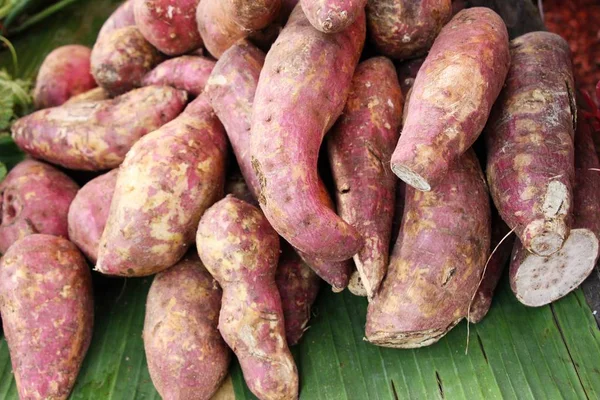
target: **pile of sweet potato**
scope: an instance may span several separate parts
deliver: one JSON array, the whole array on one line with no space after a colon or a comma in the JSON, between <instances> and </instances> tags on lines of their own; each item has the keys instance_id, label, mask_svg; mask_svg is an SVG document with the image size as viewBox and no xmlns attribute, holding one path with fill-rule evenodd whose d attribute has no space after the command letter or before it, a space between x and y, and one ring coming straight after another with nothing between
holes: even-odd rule
<instances>
[{"instance_id":1,"label":"pile of sweet potato","mask_svg":"<svg viewBox=\"0 0 600 400\"><path fill-rule=\"evenodd\" d=\"M30 157L14 168L0 185L0 310L21 398L65 398L69 395L93 333L92 278L94 273L135 278L156 275L148 296L143 336L150 374L158 392L166 399L209 399L227 374L232 352L238 359L250 390L260 399L291 399L299 397L299 374L289 348L297 343L309 325L311 308L321 286L368 296L365 340L379 346L410 348L433 344L463 319L478 323L490 308L494 291L510 257L510 284L517 298L526 305L540 306L561 298L579 285L593 269L600 253L600 167L586 119L578 117L569 47L560 36L534 31L510 41L504 21L490 8L454 9L450 0L228 0L127 0L106 21L92 49L74 45L52 51L41 66L34 92L37 111L13 123L12 138ZM72 170L91 171L96 177L80 188L69 176Z\"/></svg>"}]
</instances>

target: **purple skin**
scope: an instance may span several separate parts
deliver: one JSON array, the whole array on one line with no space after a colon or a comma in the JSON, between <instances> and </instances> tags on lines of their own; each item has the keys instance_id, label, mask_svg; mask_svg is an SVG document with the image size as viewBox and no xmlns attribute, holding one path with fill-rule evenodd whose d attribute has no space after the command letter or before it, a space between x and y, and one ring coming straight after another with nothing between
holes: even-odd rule
<instances>
[{"instance_id":1,"label":"purple skin","mask_svg":"<svg viewBox=\"0 0 600 400\"><path fill-rule=\"evenodd\" d=\"M204 90L207 81L215 65L214 61L205 57L185 56L175 58L165 61L157 66L144 77L142 81L142 86L153 85L165 85L173 87L177 89L184 90L194 97L199 96Z\"/></svg>"},{"instance_id":2,"label":"purple skin","mask_svg":"<svg viewBox=\"0 0 600 400\"><path fill-rule=\"evenodd\" d=\"M107 223L101 239L96 269L104 274L124 276L145 276L157 273L175 264L185 253L194 240L195 230L204 211L223 196L226 169L227 141L223 127L204 96L200 96L190 104L180 116L166 125L146 136L131 149L120 169Z\"/></svg>"},{"instance_id":3,"label":"purple skin","mask_svg":"<svg viewBox=\"0 0 600 400\"><path fill-rule=\"evenodd\" d=\"M407 108L403 130L391 160L391 168L400 179L419 190L428 191L443 183L445 174L462 154L470 148L483 130L494 102L502 89L510 64L510 58L507 29L501 18L489 8L475 8L462 10L443 28L416 77Z\"/></svg>"},{"instance_id":4,"label":"purple skin","mask_svg":"<svg viewBox=\"0 0 600 400\"><path fill-rule=\"evenodd\" d=\"M191 250L185 258L169 269L156 275L154 279L147 298L143 335L145 353L152 382L163 399L198 400L209 400L218 389L223 379L227 376L229 363L231 358L231 351L223 340L217 328L222 294L220 287L208 272L195 254L195 250Z\"/></svg>"},{"instance_id":5,"label":"purple skin","mask_svg":"<svg viewBox=\"0 0 600 400\"><path fill-rule=\"evenodd\" d=\"M74 245L65 239L50 235L37 234L28 236L14 244L0 261L0 309L5 337L7 342L20 399L67 399L76 379L91 340L94 314L90 270L84 258Z\"/></svg>"},{"instance_id":6,"label":"purple skin","mask_svg":"<svg viewBox=\"0 0 600 400\"><path fill-rule=\"evenodd\" d=\"M348 28L361 14L364 10L367 0L300 0L302 8L308 19L315 29L325 33L336 33Z\"/></svg>"},{"instance_id":7,"label":"purple skin","mask_svg":"<svg viewBox=\"0 0 600 400\"><path fill-rule=\"evenodd\" d=\"M135 20L133 6L133 0L127 0L118 7L105 22L102 27L98 35L98 40L105 35L115 30L126 27L135 25Z\"/></svg>"},{"instance_id":8,"label":"purple skin","mask_svg":"<svg viewBox=\"0 0 600 400\"><path fill-rule=\"evenodd\" d=\"M223 289L222 305L219 320L219 331L239 360L248 387L258 398L271 399L298 399L298 373L285 338L284 315L275 277L279 255L279 237L259 209L230 195L209 208L202 218L198 227L196 242L200 258L210 273L219 283Z\"/></svg>"},{"instance_id":9,"label":"purple skin","mask_svg":"<svg viewBox=\"0 0 600 400\"><path fill-rule=\"evenodd\" d=\"M13 243L29 235L40 233L64 237L68 236L67 216L70 205L80 188L67 175L47 164L29 159L16 165L0 184L0 254L5 253Z\"/></svg>"},{"instance_id":10,"label":"purple skin","mask_svg":"<svg viewBox=\"0 0 600 400\"><path fill-rule=\"evenodd\" d=\"M323 203L320 193L320 181L317 171L317 160L324 134L330 129L342 111L350 89L351 81L363 47L365 36L365 19L363 14L347 29L337 34L325 34L315 30L306 18L300 6L297 6L277 40L267 55L259 80L253 107L252 134L250 149L252 164L260 185L259 202L269 221L282 237L296 248L308 255L318 257L325 261L344 261L356 254L364 244L358 232Z\"/></svg>"},{"instance_id":11,"label":"purple skin","mask_svg":"<svg viewBox=\"0 0 600 400\"><path fill-rule=\"evenodd\" d=\"M134 143L143 136L157 129L178 116L186 105L187 97L186 93L169 87L147 86L130 92L111 100L84 102L64 105L60 107L37 111L16 121L12 127L12 136L19 147L32 156L69 169L99 171L111 169L119 166Z\"/></svg>"},{"instance_id":12,"label":"purple skin","mask_svg":"<svg viewBox=\"0 0 600 400\"><path fill-rule=\"evenodd\" d=\"M83 253L94 265L96 263L99 243L108 218L109 210L117 179L118 169L115 169L90 181L79 190L69 209L68 218L68 228L69 238Z\"/></svg>"}]
</instances>

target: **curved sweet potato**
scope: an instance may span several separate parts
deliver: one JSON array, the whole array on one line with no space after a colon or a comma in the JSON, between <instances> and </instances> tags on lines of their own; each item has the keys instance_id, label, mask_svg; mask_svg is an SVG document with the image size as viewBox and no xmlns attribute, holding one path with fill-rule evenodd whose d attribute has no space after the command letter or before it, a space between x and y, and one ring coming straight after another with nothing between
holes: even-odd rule
<instances>
[{"instance_id":1,"label":"curved sweet potato","mask_svg":"<svg viewBox=\"0 0 600 400\"><path fill-rule=\"evenodd\" d=\"M389 255L389 247L394 209L397 178L388 168L389 160L400 135L399 131L402 119L403 98L394 66L386 57L376 57L358 64L352 83L350 94L342 115L328 136L327 144L329 159L336 187L337 210L341 218L358 230L365 240L365 245L354 258L354 263L370 300L375 295L387 270Z\"/></svg>"},{"instance_id":2,"label":"curved sweet potato","mask_svg":"<svg viewBox=\"0 0 600 400\"><path fill-rule=\"evenodd\" d=\"M14 244L0 261L0 309L5 337L7 342L20 399L68 399L91 340L94 310L93 306L91 274L84 258L74 245L65 239L50 235L37 234L26 237Z\"/></svg>"},{"instance_id":3,"label":"curved sweet potato","mask_svg":"<svg viewBox=\"0 0 600 400\"><path fill-rule=\"evenodd\" d=\"M500 92L509 68L510 60L507 31L503 20L489 8L471 8L459 12L442 30L416 77L407 108L406 119L398 144L391 160L391 167L395 174L408 184L420 190L428 191L440 184L449 168L475 141L483 129L495 100Z\"/></svg>"},{"instance_id":4,"label":"curved sweet potato","mask_svg":"<svg viewBox=\"0 0 600 400\"><path fill-rule=\"evenodd\" d=\"M355 255L363 245L362 239L356 230L325 206L321 200L317 167L318 152L325 132L330 129L342 111L349 92L352 76L364 44L365 32L364 12L348 29L336 34L324 34L314 29L307 19L298 5L267 56L260 76L253 108L251 151L252 165L260 184L259 202L272 226L294 247L311 256L317 256L326 261L343 261Z\"/></svg>"},{"instance_id":5,"label":"curved sweet potato","mask_svg":"<svg viewBox=\"0 0 600 400\"><path fill-rule=\"evenodd\" d=\"M293 359L285 340L284 316L279 293L275 281L275 277L279 252L279 238L260 210L229 195L207 210L199 224L196 240L199 256L211 274L219 283L223 289L222 305L219 320L219 331L238 358L248 387L257 397L267 399L294 399L298 397L298 373Z\"/></svg>"},{"instance_id":6,"label":"curved sweet potato","mask_svg":"<svg viewBox=\"0 0 600 400\"><path fill-rule=\"evenodd\" d=\"M143 334L144 345L150 376L155 387L163 399L198 400L209 400L227 375L231 352L223 340L217 328L221 306L221 289L192 250L188 255L174 266L156 275L153 281L147 297Z\"/></svg>"},{"instance_id":7,"label":"curved sweet potato","mask_svg":"<svg viewBox=\"0 0 600 400\"><path fill-rule=\"evenodd\" d=\"M135 19L133 7L133 0L127 0L120 5L109 17L104 23L101 28L98 34L98 39L109 33L115 30L126 27L135 25Z\"/></svg>"},{"instance_id":8,"label":"curved sweet potato","mask_svg":"<svg viewBox=\"0 0 600 400\"><path fill-rule=\"evenodd\" d=\"M107 170L119 166L132 145L141 137L165 124L180 114L187 101L187 93L167 87L149 86L129 92L112 100L81 102L39 111L17 120L12 127L12 137L20 148L34 157L74 170Z\"/></svg>"},{"instance_id":9,"label":"curved sweet potato","mask_svg":"<svg viewBox=\"0 0 600 400\"><path fill-rule=\"evenodd\" d=\"M364 10L367 0L300 0L302 8L306 16L315 29L325 33L337 33L349 27Z\"/></svg>"},{"instance_id":10,"label":"curved sweet potato","mask_svg":"<svg viewBox=\"0 0 600 400\"><path fill-rule=\"evenodd\" d=\"M67 237L68 231L67 216L70 204L76 196L79 187L67 175L47 164L33 160L25 160L15 166L0 184L0 254L5 253L12 244L26 236L38 233Z\"/></svg>"},{"instance_id":11,"label":"curved sweet potato","mask_svg":"<svg viewBox=\"0 0 600 400\"><path fill-rule=\"evenodd\" d=\"M388 273L378 294L369 305L367 316L366 339L375 344L386 347L413 348L434 344L462 319L466 317L471 299L475 293L489 253L491 230L489 197L484 177L475 154L470 149L451 169L444 180L436 189L429 192L421 192L410 187L406 188L406 200L401 232L392 255Z\"/></svg>"},{"instance_id":12,"label":"curved sweet potato","mask_svg":"<svg viewBox=\"0 0 600 400\"><path fill-rule=\"evenodd\" d=\"M92 51L91 60L92 73L97 83L112 95L119 95L141 86L143 77L164 58L144 37L136 26L129 26L117 29L99 38Z\"/></svg>"},{"instance_id":13,"label":"curved sweet potato","mask_svg":"<svg viewBox=\"0 0 600 400\"><path fill-rule=\"evenodd\" d=\"M70 206L68 214L68 235L70 239L94 265L97 260L97 256L100 239L104 230L108 216L109 210L117 179L118 169L115 169L109 172L91 180L80 189Z\"/></svg>"},{"instance_id":14,"label":"curved sweet potato","mask_svg":"<svg viewBox=\"0 0 600 400\"><path fill-rule=\"evenodd\" d=\"M212 70L215 64L213 60L204 57L188 56L182 56L180 57L168 60L160 64L146 75L142 81L142 85L166 85L171 86L177 89L185 90L190 94L194 96L200 95L203 91Z\"/></svg>"},{"instance_id":15,"label":"curved sweet potato","mask_svg":"<svg viewBox=\"0 0 600 400\"><path fill-rule=\"evenodd\" d=\"M418 57L427 53L442 28L452 17L452 0L369 0L367 4L367 20L370 38L380 53L391 58L402 60Z\"/></svg>"},{"instance_id":16,"label":"curved sweet potato","mask_svg":"<svg viewBox=\"0 0 600 400\"><path fill-rule=\"evenodd\" d=\"M36 79L36 83L33 94L33 99L35 107L39 109L58 106L64 103L70 98L74 96L87 91L96 87L97 85L90 71L90 62L91 50L87 47L79 45L66 45L58 48L54 50L44 59Z\"/></svg>"},{"instance_id":17,"label":"curved sweet potato","mask_svg":"<svg viewBox=\"0 0 600 400\"><path fill-rule=\"evenodd\" d=\"M574 85L569 46L559 35L545 32L534 32L521 36L511 42L512 65L504 88L486 128L487 158L487 175L493 200L500 214L509 227L514 229L524 246L530 251L541 256L551 255L561 248L569 233L570 226L569 215L573 206L572 191L574 152L573 141L576 117L573 96Z\"/></svg>"},{"instance_id":18,"label":"curved sweet potato","mask_svg":"<svg viewBox=\"0 0 600 400\"><path fill-rule=\"evenodd\" d=\"M174 56L186 53L202 46L202 40L196 22L196 10L200 0L133 0L133 5L136 24L143 35L153 46L166 55Z\"/></svg>"},{"instance_id":19,"label":"curved sweet potato","mask_svg":"<svg viewBox=\"0 0 600 400\"><path fill-rule=\"evenodd\" d=\"M185 253L194 240L195 230L204 211L223 196L226 163L227 141L224 130L204 96L200 96L190 104L180 116L166 125L146 136L132 147L120 169L107 223L101 239L96 270L109 275L132 276L145 276L159 272L175 264Z\"/></svg>"}]
</instances>

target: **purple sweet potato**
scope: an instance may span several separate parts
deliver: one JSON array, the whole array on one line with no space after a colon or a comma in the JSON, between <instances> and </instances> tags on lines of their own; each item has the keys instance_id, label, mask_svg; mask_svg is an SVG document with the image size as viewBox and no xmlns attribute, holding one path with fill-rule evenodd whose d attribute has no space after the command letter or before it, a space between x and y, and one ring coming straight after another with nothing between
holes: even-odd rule
<instances>
[{"instance_id":1,"label":"purple sweet potato","mask_svg":"<svg viewBox=\"0 0 600 400\"><path fill-rule=\"evenodd\" d=\"M294 10L288 22L268 54L258 84L253 110L251 149L252 165L260 184L259 202L272 226L294 247L311 256L317 256L325 261L342 261L354 256L363 245L363 241L356 229L351 226L338 216L321 201L317 163L318 156L323 137L341 113L349 93L352 77L363 47L365 35L365 20L363 12L348 29L339 33L325 34L313 29L299 5Z\"/></svg>"},{"instance_id":2,"label":"purple sweet potato","mask_svg":"<svg viewBox=\"0 0 600 400\"><path fill-rule=\"evenodd\" d=\"M384 347L414 348L434 344L462 319L466 317L471 299L475 293L489 253L491 229L489 197L484 177L475 154L468 150L451 169L442 183L431 192L422 192L410 187L406 187L406 200L401 232L393 251L388 273L378 294L369 305L367 316L366 331L366 340Z\"/></svg>"},{"instance_id":3,"label":"purple sweet potato","mask_svg":"<svg viewBox=\"0 0 600 400\"><path fill-rule=\"evenodd\" d=\"M475 141L483 129L493 104L500 92L509 68L510 56L506 26L500 17L489 8L471 8L459 12L442 30L416 77L407 109L406 118L400 139L391 160L391 167L395 174L408 184L420 190L428 191L441 183L450 167Z\"/></svg>"},{"instance_id":4,"label":"purple sweet potato","mask_svg":"<svg viewBox=\"0 0 600 400\"><path fill-rule=\"evenodd\" d=\"M364 11L367 0L300 0L302 8L306 16L315 29L325 33L337 33L349 27Z\"/></svg>"},{"instance_id":5,"label":"purple sweet potato","mask_svg":"<svg viewBox=\"0 0 600 400\"><path fill-rule=\"evenodd\" d=\"M238 163L252 196L257 199L260 187L258 179L252 167L250 148L251 113L257 85L265 57L264 53L246 41L241 41L225 52L217 63L206 86L206 94L210 99L214 110L224 125ZM320 276L333 286L336 291L343 290L348 283L351 264L347 262L333 262L322 260L315 256L303 253L302 258ZM333 204L322 182L319 182L323 206L333 209Z\"/></svg>"},{"instance_id":6,"label":"purple sweet potato","mask_svg":"<svg viewBox=\"0 0 600 400\"><path fill-rule=\"evenodd\" d=\"M36 234L25 237L13 245L0 261L0 308L5 336L9 350L18 392L21 399L68 399L91 340L93 320L93 307L91 273L84 258L74 245L65 239L50 235Z\"/></svg>"},{"instance_id":7,"label":"purple sweet potato","mask_svg":"<svg viewBox=\"0 0 600 400\"><path fill-rule=\"evenodd\" d=\"M67 218L69 207L76 195L79 188L68 176L48 164L28 159L15 166L0 184L0 254L5 253L12 244L26 236L38 233L67 237L68 233Z\"/></svg>"},{"instance_id":8,"label":"purple sweet potato","mask_svg":"<svg viewBox=\"0 0 600 400\"><path fill-rule=\"evenodd\" d=\"M80 189L70 206L68 216L68 233L70 239L94 265L96 263L99 243L107 221L111 202L116 185L118 169L115 169L90 181Z\"/></svg>"},{"instance_id":9,"label":"purple sweet potato","mask_svg":"<svg viewBox=\"0 0 600 400\"><path fill-rule=\"evenodd\" d=\"M223 288L222 305L219 320L219 331L238 358L248 387L259 399L296 399L298 395L298 372L286 342L283 311L275 277L280 248L277 234L259 209L229 195L207 210L199 224L196 241L199 255L207 269Z\"/></svg>"},{"instance_id":10,"label":"purple sweet potato","mask_svg":"<svg viewBox=\"0 0 600 400\"><path fill-rule=\"evenodd\" d=\"M192 249L187 256L171 268L156 275L153 281L147 297L143 335L144 345L150 376L155 387L163 399L176 400L209 400L218 389L221 383L228 373L231 352L222 338L217 328L221 306L221 290Z\"/></svg>"},{"instance_id":11,"label":"purple sweet potato","mask_svg":"<svg viewBox=\"0 0 600 400\"><path fill-rule=\"evenodd\" d=\"M106 100L110 98L109 94L106 90L101 87L97 87L72 97L63 104L71 104L85 102Z\"/></svg>"},{"instance_id":12,"label":"purple sweet potato","mask_svg":"<svg viewBox=\"0 0 600 400\"><path fill-rule=\"evenodd\" d=\"M199 30L206 48L215 58L219 59L223 53L240 39L248 37L253 33L267 27L278 17L281 5L281 0L202 0L197 9L196 17Z\"/></svg>"},{"instance_id":13,"label":"purple sweet potato","mask_svg":"<svg viewBox=\"0 0 600 400\"><path fill-rule=\"evenodd\" d=\"M566 41L556 34L544 32L534 32L521 36L511 42L512 63L505 87L494 108L486 130L487 156L487 176L493 200L502 217L528 250L540 256L549 256L561 248L569 233L570 225L569 215L573 206L572 193L574 146L573 141L576 117L573 89L574 85L569 47Z\"/></svg>"},{"instance_id":14,"label":"purple sweet potato","mask_svg":"<svg viewBox=\"0 0 600 400\"><path fill-rule=\"evenodd\" d=\"M100 30L98 34L98 38L102 37L106 35L115 30L126 27L135 25L135 19L133 5L133 0L127 0L120 5L110 16L105 22Z\"/></svg>"},{"instance_id":15,"label":"purple sweet potato","mask_svg":"<svg viewBox=\"0 0 600 400\"><path fill-rule=\"evenodd\" d=\"M120 168L106 226L100 242L96 269L104 274L126 276L145 276L159 272L175 264L185 253L194 240L195 230L204 211L223 196L227 149L227 140L224 130L205 97L200 96L190 104L180 116L166 125L144 137L132 147Z\"/></svg>"},{"instance_id":16,"label":"purple sweet potato","mask_svg":"<svg viewBox=\"0 0 600 400\"><path fill-rule=\"evenodd\" d=\"M541 306L552 302L568 294L582 283L592 271L598 260L600 253L600 208L597 203L600 198L600 166L589 127L583 118L579 118L578 125L575 136L575 177L573 218L573 228L561 249L549 257L542 257L528 252L524 246L517 240L513 252L510 268L510 277L511 287L519 301L528 306Z\"/></svg>"},{"instance_id":17,"label":"purple sweet potato","mask_svg":"<svg viewBox=\"0 0 600 400\"><path fill-rule=\"evenodd\" d=\"M202 46L202 40L196 22L196 10L200 0L133 0L133 4L136 24L146 39L161 52L170 56L181 55L198 48Z\"/></svg>"},{"instance_id":18,"label":"purple sweet potato","mask_svg":"<svg viewBox=\"0 0 600 400\"><path fill-rule=\"evenodd\" d=\"M442 28L450 19L452 15L452 7L451 0L369 0L367 4L367 22L369 29L370 38L379 52L384 55L396 59L403 60L422 56L427 53Z\"/></svg>"},{"instance_id":19,"label":"purple sweet potato","mask_svg":"<svg viewBox=\"0 0 600 400\"><path fill-rule=\"evenodd\" d=\"M180 57L168 60L160 64L145 76L142 81L142 85L167 85L178 89L185 90L190 94L194 96L200 95L203 91L207 81L215 64L213 60L203 57L185 56Z\"/></svg>"},{"instance_id":20,"label":"purple sweet potato","mask_svg":"<svg viewBox=\"0 0 600 400\"><path fill-rule=\"evenodd\" d=\"M494 292L505 268L511 256L514 240L514 235L506 236L511 230L508 227L496 213L492 218L492 230L490 250L491 258L487 261L487 265L483 279L471 304L469 313L467 318L470 323L478 323L486 316L491 306ZM500 243L506 237L506 238L500 245ZM491 254L495 249L495 253Z\"/></svg>"},{"instance_id":21,"label":"purple sweet potato","mask_svg":"<svg viewBox=\"0 0 600 400\"><path fill-rule=\"evenodd\" d=\"M163 57L144 37L136 26L130 26L117 29L99 38L92 51L91 60L92 73L97 83L112 95L119 95L141 86L143 77L162 61Z\"/></svg>"},{"instance_id":22,"label":"purple sweet potato","mask_svg":"<svg viewBox=\"0 0 600 400\"><path fill-rule=\"evenodd\" d=\"M157 129L180 114L188 99L185 92L166 87L148 86L130 92L111 100L82 102L39 111L17 120L12 127L12 137L20 148L34 157L75 170L108 170L119 166L132 145L140 138L148 133Z\"/></svg>"},{"instance_id":23,"label":"purple sweet potato","mask_svg":"<svg viewBox=\"0 0 600 400\"><path fill-rule=\"evenodd\" d=\"M386 273L389 259L389 247L395 201L396 177L388 167L390 158L399 137L399 131L402 119L403 98L394 66L386 57L376 57L358 64L352 83L350 94L343 113L332 130L327 140L329 159L336 187L337 210L341 218L357 229L365 240L365 245L354 258L355 265L369 298L372 299Z\"/></svg>"},{"instance_id":24,"label":"purple sweet potato","mask_svg":"<svg viewBox=\"0 0 600 400\"><path fill-rule=\"evenodd\" d=\"M90 71L90 62L91 50L87 47L79 45L66 45L58 48L52 51L44 60L37 75L35 88L33 94L33 98L34 104L37 109L59 106L66 102L71 97L87 91L96 87L97 85Z\"/></svg>"}]
</instances>

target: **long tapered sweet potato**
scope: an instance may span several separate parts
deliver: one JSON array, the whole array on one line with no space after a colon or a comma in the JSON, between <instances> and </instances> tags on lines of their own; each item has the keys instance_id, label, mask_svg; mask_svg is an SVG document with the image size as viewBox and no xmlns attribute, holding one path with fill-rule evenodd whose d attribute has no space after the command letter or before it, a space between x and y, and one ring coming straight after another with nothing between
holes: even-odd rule
<instances>
[{"instance_id":1,"label":"long tapered sweet potato","mask_svg":"<svg viewBox=\"0 0 600 400\"><path fill-rule=\"evenodd\" d=\"M442 30L416 77L407 108L406 119L400 139L391 160L391 166L396 175L408 184L420 190L428 191L440 184L449 168L475 141L483 129L493 104L500 92L510 64L510 57L507 31L503 20L489 8L471 8L459 12Z\"/></svg>"},{"instance_id":2,"label":"long tapered sweet potato","mask_svg":"<svg viewBox=\"0 0 600 400\"><path fill-rule=\"evenodd\" d=\"M130 26L117 29L99 38L95 44L91 56L91 63L92 73L97 83L112 95L119 95L141 86L143 77L158 64L162 61L163 57L144 37L136 26Z\"/></svg>"},{"instance_id":3,"label":"long tapered sweet potato","mask_svg":"<svg viewBox=\"0 0 600 400\"><path fill-rule=\"evenodd\" d=\"M69 238L94 265L97 260L97 256L100 239L104 230L108 216L109 210L117 179L118 168L91 180L78 191L69 209L68 216L68 232Z\"/></svg>"},{"instance_id":4,"label":"long tapered sweet potato","mask_svg":"<svg viewBox=\"0 0 600 400\"><path fill-rule=\"evenodd\" d=\"M252 165L260 184L259 202L271 224L289 243L306 254L319 257L326 261L342 261L355 255L364 243L358 232L323 204L320 198L320 182L317 172L317 158L324 134L330 129L342 111L349 92L351 81L365 40L365 20L363 12L348 29L336 34L325 34L315 30L306 18L300 6L296 6L287 24L268 54L258 84L253 110L251 150Z\"/></svg>"},{"instance_id":5,"label":"long tapered sweet potato","mask_svg":"<svg viewBox=\"0 0 600 400\"><path fill-rule=\"evenodd\" d=\"M337 209L340 217L356 228L365 240L365 245L353 259L369 299L375 294L386 272L389 258L389 248L395 200L396 177L388 167L389 161L399 137L399 130L402 119L403 98L394 66L386 57L376 57L363 62L357 67L352 83L350 94L343 113L330 134L327 141L329 158L336 187Z\"/></svg>"},{"instance_id":6,"label":"long tapered sweet potato","mask_svg":"<svg viewBox=\"0 0 600 400\"><path fill-rule=\"evenodd\" d=\"M217 63L206 86L206 94L210 99L214 110L224 125L239 166L252 196L257 199L260 187L258 179L252 167L250 148L251 115L253 103L260 73L263 66L265 57L264 53L247 41L240 41L225 52ZM348 284L350 268L350 264L346 261L338 262L325 261L313 256L302 253L302 258L316 273L333 286L336 291L342 290ZM333 204L322 182L320 186L323 204L329 208L333 208Z\"/></svg>"},{"instance_id":7,"label":"long tapered sweet potato","mask_svg":"<svg viewBox=\"0 0 600 400\"><path fill-rule=\"evenodd\" d=\"M185 92L167 87L149 86L135 90L111 100L82 102L39 111L17 120L12 127L12 137L20 148L34 157L74 170L107 170L119 166L132 145L140 138L146 134L157 129L180 114L186 104L187 96Z\"/></svg>"},{"instance_id":8,"label":"long tapered sweet potato","mask_svg":"<svg viewBox=\"0 0 600 400\"><path fill-rule=\"evenodd\" d=\"M410 187L406 187L406 200L401 232L392 255L388 273L378 294L369 305L367 316L366 331L367 340L380 346L404 348L414 348L434 344L462 319L466 317L471 299L475 293L489 253L491 230L489 197L484 177L477 159L471 150L460 158L437 188L429 192L422 192Z\"/></svg>"},{"instance_id":9,"label":"long tapered sweet potato","mask_svg":"<svg viewBox=\"0 0 600 400\"><path fill-rule=\"evenodd\" d=\"M66 45L58 48L52 51L44 60L37 75L33 98L35 107L39 109L62 105L71 97L87 91L96 87L97 85L90 71L90 62L91 50L87 47L79 45Z\"/></svg>"},{"instance_id":10,"label":"long tapered sweet potato","mask_svg":"<svg viewBox=\"0 0 600 400\"><path fill-rule=\"evenodd\" d=\"M135 19L133 5L133 0L127 0L120 5L109 17L104 23L101 28L98 34L98 39L105 35L115 30L126 27L135 25Z\"/></svg>"},{"instance_id":11,"label":"long tapered sweet potato","mask_svg":"<svg viewBox=\"0 0 600 400\"><path fill-rule=\"evenodd\" d=\"M130 150L119 172L106 226L100 242L96 270L109 275L132 276L145 276L159 272L175 264L185 253L194 240L195 230L204 211L223 196L225 177L227 142L224 130L205 97L200 96L190 104L180 116L166 125L144 137Z\"/></svg>"},{"instance_id":12,"label":"long tapered sweet potato","mask_svg":"<svg viewBox=\"0 0 600 400\"><path fill-rule=\"evenodd\" d=\"M238 358L248 387L260 399L294 399L298 397L298 373L285 339L284 317L280 297L275 280L279 249L279 237L259 209L229 195L214 205L203 215L198 228L196 242L200 258L213 277L217 280L223 289L222 305L219 320L219 331Z\"/></svg>"},{"instance_id":13,"label":"long tapered sweet potato","mask_svg":"<svg viewBox=\"0 0 600 400\"><path fill-rule=\"evenodd\" d=\"M573 218L573 228L560 250L549 257L542 257L528 252L524 246L517 240L513 252L510 269L510 277L511 287L519 301L528 306L541 306L552 302L568 294L582 283L592 271L598 260L600 253L600 208L597 203L600 198L600 166L589 127L584 119L580 117L575 136L575 177Z\"/></svg>"},{"instance_id":14,"label":"long tapered sweet potato","mask_svg":"<svg viewBox=\"0 0 600 400\"><path fill-rule=\"evenodd\" d=\"M51 235L35 234L26 237L14 244L0 261L0 308L4 333L8 346L17 387L20 399L40 399L67 400L74 384L91 340L94 311L93 307L91 273L84 258L74 245L65 239Z\"/></svg>"},{"instance_id":15,"label":"long tapered sweet potato","mask_svg":"<svg viewBox=\"0 0 600 400\"><path fill-rule=\"evenodd\" d=\"M166 85L183 90L194 96L200 95L203 91L212 70L215 64L213 60L204 57L188 56L183 56L168 60L160 64L146 75L142 81L142 85Z\"/></svg>"},{"instance_id":16,"label":"long tapered sweet potato","mask_svg":"<svg viewBox=\"0 0 600 400\"><path fill-rule=\"evenodd\" d=\"M227 376L231 353L221 336L217 328L221 306L221 289L199 260L194 249L173 267L156 275L153 281L147 297L143 334L144 346L150 374L153 384L163 399L180 400L209 400L218 389L223 379Z\"/></svg>"},{"instance_id":17,"label":"long tapered sweet potato","mask_svg":"<svg viewBox=\"0 0 600 400\"><path fill-rule=\"evenodd\" d=\"M202 46L202 40L196 22L196 10L200 0L133 0L133 5L136 24L143 35L153 46L166 55L174 56L186 53Z\"/></svg>"},{"instance_id":18,"label":"long tapered sweet potato","mask_svg":"<svg viewBox=\"0 0 600 400\"><path fill-rule=\"evenodd\" d=\"M450 0L368 0L367 5L367 22L369 29L369 35L377 50L382 54L392 58L401 60L418 57L427 53L442 28L450 19L452 15L452 5Z\"/></svg>"},{"instance_id":19,"label":"long tapered sweet potato","mask_svg":"<svg viewBox=\"0 0 600 400\"><path fill-rule=\"evenodd\" d=\"M574 86L569 45L559 35L543 32L534 32L521 36L511 42L512 65L504 88L486 128L487 158L487 176L493 200L502 217L529 251L542 256L551 255L560 249L569 233L570 224L569 215L572 207L573 153L573 139L576 117L573 90Z\"/></svg>"},{"instance_id":20,"label":"long tapered sweet potato","mask_svg":"<svg viewBox=\"0 0 600 400\"><path fill-rule=\"evenodd\" d=\"M368 0L300 0L303 10L306 16L315 29L325 33L337 33L349 27L362 13Z\"/></svg>"},{"instance_id":21,"label":"long tapered sweet potato","mask_svg":"<svg viewBox=\"0 0 600 400\"><path fill-rule=\"evenodd\" d=\"M71 203L76 196L79 188L75 182L62 172L47 164L33 160L25 160L15 166L0 184L0 254L5 253L12 244L26 236L38 233L67 237L68 233L67 215Z\"/></svg>"}]
</instances>

